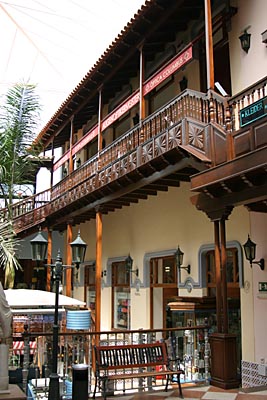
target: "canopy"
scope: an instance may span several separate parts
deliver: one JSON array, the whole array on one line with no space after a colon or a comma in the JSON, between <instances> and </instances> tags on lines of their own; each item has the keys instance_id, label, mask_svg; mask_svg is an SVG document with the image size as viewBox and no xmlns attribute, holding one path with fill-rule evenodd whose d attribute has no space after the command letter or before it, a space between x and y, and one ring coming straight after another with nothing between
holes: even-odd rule
<instances>
[{"instance_id":1,"label":"canopy","mask_svg":"<svg viewBox=\"0 0 267 400\"><path fill-rule=\"evenodd\" d=\"M38 290L24 289L8 289L4 290L6 298L8 303L11 308L24 308L31 307L29 308L38 307L53 307L55 304L55 292L50 292ZM86 303L76 299L60 294L59 297L59 306L63 307L68 305L69 307L74 306L78 307L81 306L85 306Z\"/></svg>"}]
</instances>

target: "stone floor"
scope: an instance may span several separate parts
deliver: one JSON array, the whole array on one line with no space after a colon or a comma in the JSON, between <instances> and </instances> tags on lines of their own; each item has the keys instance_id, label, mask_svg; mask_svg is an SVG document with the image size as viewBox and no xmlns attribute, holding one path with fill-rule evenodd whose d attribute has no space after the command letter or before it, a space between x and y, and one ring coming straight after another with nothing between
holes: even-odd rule
<instances>
[{"instance_id":1,"label":"stone floor","mask_svg":"<svg viewBox=\"0 0 267 400\"><path fill-rule=\"evenodd\" d=\"M197 399L208 400L267 400L267 390L258 390L246 392L241 389L237 389L225 390L211 386L196 386L194 387L183 387L183 395L185 400L193 400ZM151 392L126 395L122 396L108 397L108 400L144 400L142 399L151 400L175 400L179 399L179 393L177 389L169 390L167 392Z\"/></svg>"}]
</instances>

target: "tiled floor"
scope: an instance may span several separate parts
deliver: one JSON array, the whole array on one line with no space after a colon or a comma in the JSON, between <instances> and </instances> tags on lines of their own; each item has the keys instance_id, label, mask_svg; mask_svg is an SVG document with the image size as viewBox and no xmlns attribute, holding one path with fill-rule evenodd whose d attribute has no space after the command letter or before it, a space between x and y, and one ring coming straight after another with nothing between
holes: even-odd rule
<instances>
[{"instance_id":1,"label":"tiled floor","mask_svg":"<svg viewBox=\"0 0 267 400\"><path fill-rule=\"evenodd\" d=\"M193 387L183 388L183 395L185 400L194 400L198 399L207 400L267 400L267 390L260 390L253 392L248 393L241 390L243 389L237 389L225 390L211 386L199 386L197 387ZM122 396L109 397L108 400L172 400L177 400L179 397L179 393L177 389L172 390L168 390L168 392L155 392L141 393Z\"/></svg>"}]
</instances>

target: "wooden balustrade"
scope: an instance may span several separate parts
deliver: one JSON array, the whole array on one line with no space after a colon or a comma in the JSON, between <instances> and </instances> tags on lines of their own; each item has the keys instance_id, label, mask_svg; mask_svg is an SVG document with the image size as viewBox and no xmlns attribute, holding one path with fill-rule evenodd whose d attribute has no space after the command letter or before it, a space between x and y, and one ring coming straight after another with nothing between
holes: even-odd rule
<instances>
[{"instance_id":1,"label":"wooden balustrade","mask_svg":"<svg viewBox=\"0 0 267 400\"><path fill-rule=\"evenodd\" d=\"M266 96L267 94L267 77L265 77L257 82L257 83L252 85L246 89L240 92L234 96L229 100L229 105L231 108L232 130L237 131L240 127L240 110L258 100Z\"/></svg>"},{"instance_id":2,"label":"wooden balustrade","mask_svg":"<svg viewBox=\"0 0 267 400\"><path fill-rule=\"evenodd\" d=\"M161 108L142 121L132 129L114 141L56 185L50 190L38 194L13 205L13 216L17 218L37 208L45 205L50 202L49 212L57 211L59 203L67 205L78 198L91 191L95 190L106 183L117 179L121 174L125 174L138 166L134 160L145 162L146 158L143 153L145 148L144 146L139 152L142 157L137 158L137 148L149 141L160 135L164 135L171 129L180 124L183 119L190 118L201 123L208 124L211 120L224 127L226 123L226 102L224 98L215 93L211 93L205 94L188 89ZM5 210L1 210L1 216L5 215ZM33 223L32 219L28 218L28 222ZM179 138L177 143L181 143L181 138ZM40 212L36 217L40 219ZM157 156L153 152L152 157ZM167 151L168 147L162 151Z\"/></svg>"}]
</instances>

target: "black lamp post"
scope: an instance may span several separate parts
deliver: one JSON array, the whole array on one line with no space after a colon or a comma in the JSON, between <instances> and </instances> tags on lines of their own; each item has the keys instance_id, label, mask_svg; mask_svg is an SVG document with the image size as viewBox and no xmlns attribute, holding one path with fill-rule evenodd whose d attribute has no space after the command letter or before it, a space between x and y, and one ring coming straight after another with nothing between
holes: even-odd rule
<instances>
[{"instance_id":1,"label":"black lamp post","mask_svg":"<svg viewBox=\"0 0 267 400\"><path fill-rule=\"evenodd\" d=\"M264 270L265 264L264 259L262 258L258 261L254 261L256 254L256 243L252 242L248 234L248 239L246 243L243 246L246 258L250 263L251 268L253 263L259 265L261 270Z\"/></svg>"},{"instance_id":2,"label":"black lamp post","mask_svg":"<svg viewBox=\"0 0 267 400\"><path fill-rule=\"evenodd\" d=\"M191 267L190 265L186 266L182 266L183 262L183 258L184 254L180 249L178 245L177 251L175 252L176 264L178 271L182 269L185 269L189 275L191 271Z\"/></svg>"},{"instance_id":3,"label":"black lamp post","mask_svg":"<svg viewBox=\"0 0 267 400\"><path fill-rule=\"evenodd\" d=\"M59 400L60 396L59 391L59 377L57 371L58 342L58 334L59 330L58 323L59 294L59 285L62 278L62 274L63 268L69 268L74 266L63 265L59 249L57 256L55 264L47 265L46 266L53 268L53 273L55 280L55 310L54 315L53 336L52 359L52 371L50 375L49 389L48 400ZM42 260L44 261L46 257L47 246L48 242L47 241L40 232L39 232L34 239L31 240L32 252L32 260L39 262ZM72 257L73 263L78 269L80 264L84 260L87 244L81 239L79 231L77 238L70 244L72 249Z\"/></svg>"}]
</instances>

